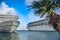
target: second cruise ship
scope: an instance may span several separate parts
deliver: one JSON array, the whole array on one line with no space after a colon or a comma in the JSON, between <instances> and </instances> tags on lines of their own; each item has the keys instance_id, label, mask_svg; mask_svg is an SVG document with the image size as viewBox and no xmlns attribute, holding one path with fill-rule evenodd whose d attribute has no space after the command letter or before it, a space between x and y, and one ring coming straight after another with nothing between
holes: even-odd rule
<instances>
[{"instance_id":1,"label":"second cruise ship","mask_svg":"<svg viewBox=\"0 0 60 40\"><path fill-rule=\"evenodd\" d=\"M49 20L46 19L42 19L44 20L41 20L33 22L28 23L28 24L27 28L31 31L55 31L51 25L50 24L49 26L47 21Z\"/></svg>"}]
</instances>

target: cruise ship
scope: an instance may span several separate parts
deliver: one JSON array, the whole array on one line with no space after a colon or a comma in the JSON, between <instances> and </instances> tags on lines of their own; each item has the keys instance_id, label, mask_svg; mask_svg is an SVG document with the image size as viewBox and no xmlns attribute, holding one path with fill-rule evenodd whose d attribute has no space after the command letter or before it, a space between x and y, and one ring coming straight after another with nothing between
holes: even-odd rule
<instances>
[{"instance_id":1,"label":"cruise ship","mask_svg":"<svg viewBox=\"0 0 60 40\"><path fill-rule=\"evenodd\" d=\"M48 19L42 19L44 20L34 21L36 22L31 22L27 24L28 26L27 25L28 30L33 31L55 31L52 26L48 24Z\"/></svg>"},{"instance_id":2,"label":"cruise ship","mask_svg":"<svg viewBox=\"0 0 60 40\"><path fill-rule=\"evenodd\" d=\"M8 13L4 14L0 14L0 32L14 32L16 30L20 23L18 20L19 18L19 16L10 14Z\"/></svg>"},{"instance_id":3,"label":"cruise ship","mask_svg":"<svg viewBox=\"0 0 60 40\"><path fill-rule=\"evenodd\" d=\"M4 3L6 2L1 2L0 9L0 32L14 32L16 30L20 23L18 20L19 20L19 17L16 13L14 9L15 8L10 7L6 4Z\"/></svg>"}]
</instances>

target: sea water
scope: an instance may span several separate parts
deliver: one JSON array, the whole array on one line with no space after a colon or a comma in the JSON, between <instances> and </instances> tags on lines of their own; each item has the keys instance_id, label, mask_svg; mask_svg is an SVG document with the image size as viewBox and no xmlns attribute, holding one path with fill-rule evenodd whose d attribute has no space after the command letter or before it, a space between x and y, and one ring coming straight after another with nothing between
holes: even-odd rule
<instances>
[{"instance_id":1,"label":"sea water","mask_svg":"<svg viewBox=\"0 0 60 40\"><path fill-rule=\"evenodd\" d=\"M60 40L60 34L57 32L51 32L47 31L43 32L44 31L39 32L31 31L17 31L14 33L0 33L0 40Z\"/></svg>"}]
</instances>

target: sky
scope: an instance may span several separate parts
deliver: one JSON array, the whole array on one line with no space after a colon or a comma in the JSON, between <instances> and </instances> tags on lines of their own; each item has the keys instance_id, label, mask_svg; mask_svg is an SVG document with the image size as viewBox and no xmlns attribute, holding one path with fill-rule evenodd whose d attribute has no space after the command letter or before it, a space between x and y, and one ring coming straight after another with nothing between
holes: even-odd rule
<instances>
[{"instance_id":1,"label":"sky","mask_svg":"<svg viewBox=\"0 0 60 40\"><path fill-rule=\"evenodd\" d=\"M5 14L12 10L12 13L17 14L19 17L20 24L18 28L16 29L19 30L29 30L27 28L27 24L30 22L36 21L40 19L40 18L34 15L34 11L31 10L30 12L27 7L27 6L32 4L30 3L34 0L0 0L0 15L1 13Z\"/></svg>"}]
</instances>

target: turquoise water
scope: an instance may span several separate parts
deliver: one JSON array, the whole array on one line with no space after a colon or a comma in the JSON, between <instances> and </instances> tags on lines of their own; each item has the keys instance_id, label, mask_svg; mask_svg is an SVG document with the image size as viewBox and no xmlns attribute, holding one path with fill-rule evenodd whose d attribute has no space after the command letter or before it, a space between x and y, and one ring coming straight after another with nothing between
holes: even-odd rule
<instances>
[{"instance_id":1,"label":"turquoise water","mask_svg":"<svg viewBox=\"0 0 60 40\"><path fill-rule=\"evenodd\" d=\"M40 31L42 32L37 32L25 31L16 31L16 33L0 33L0 40L60 40L60 34L56 32L44 32Z\"/></svg>"}]
</instances>

